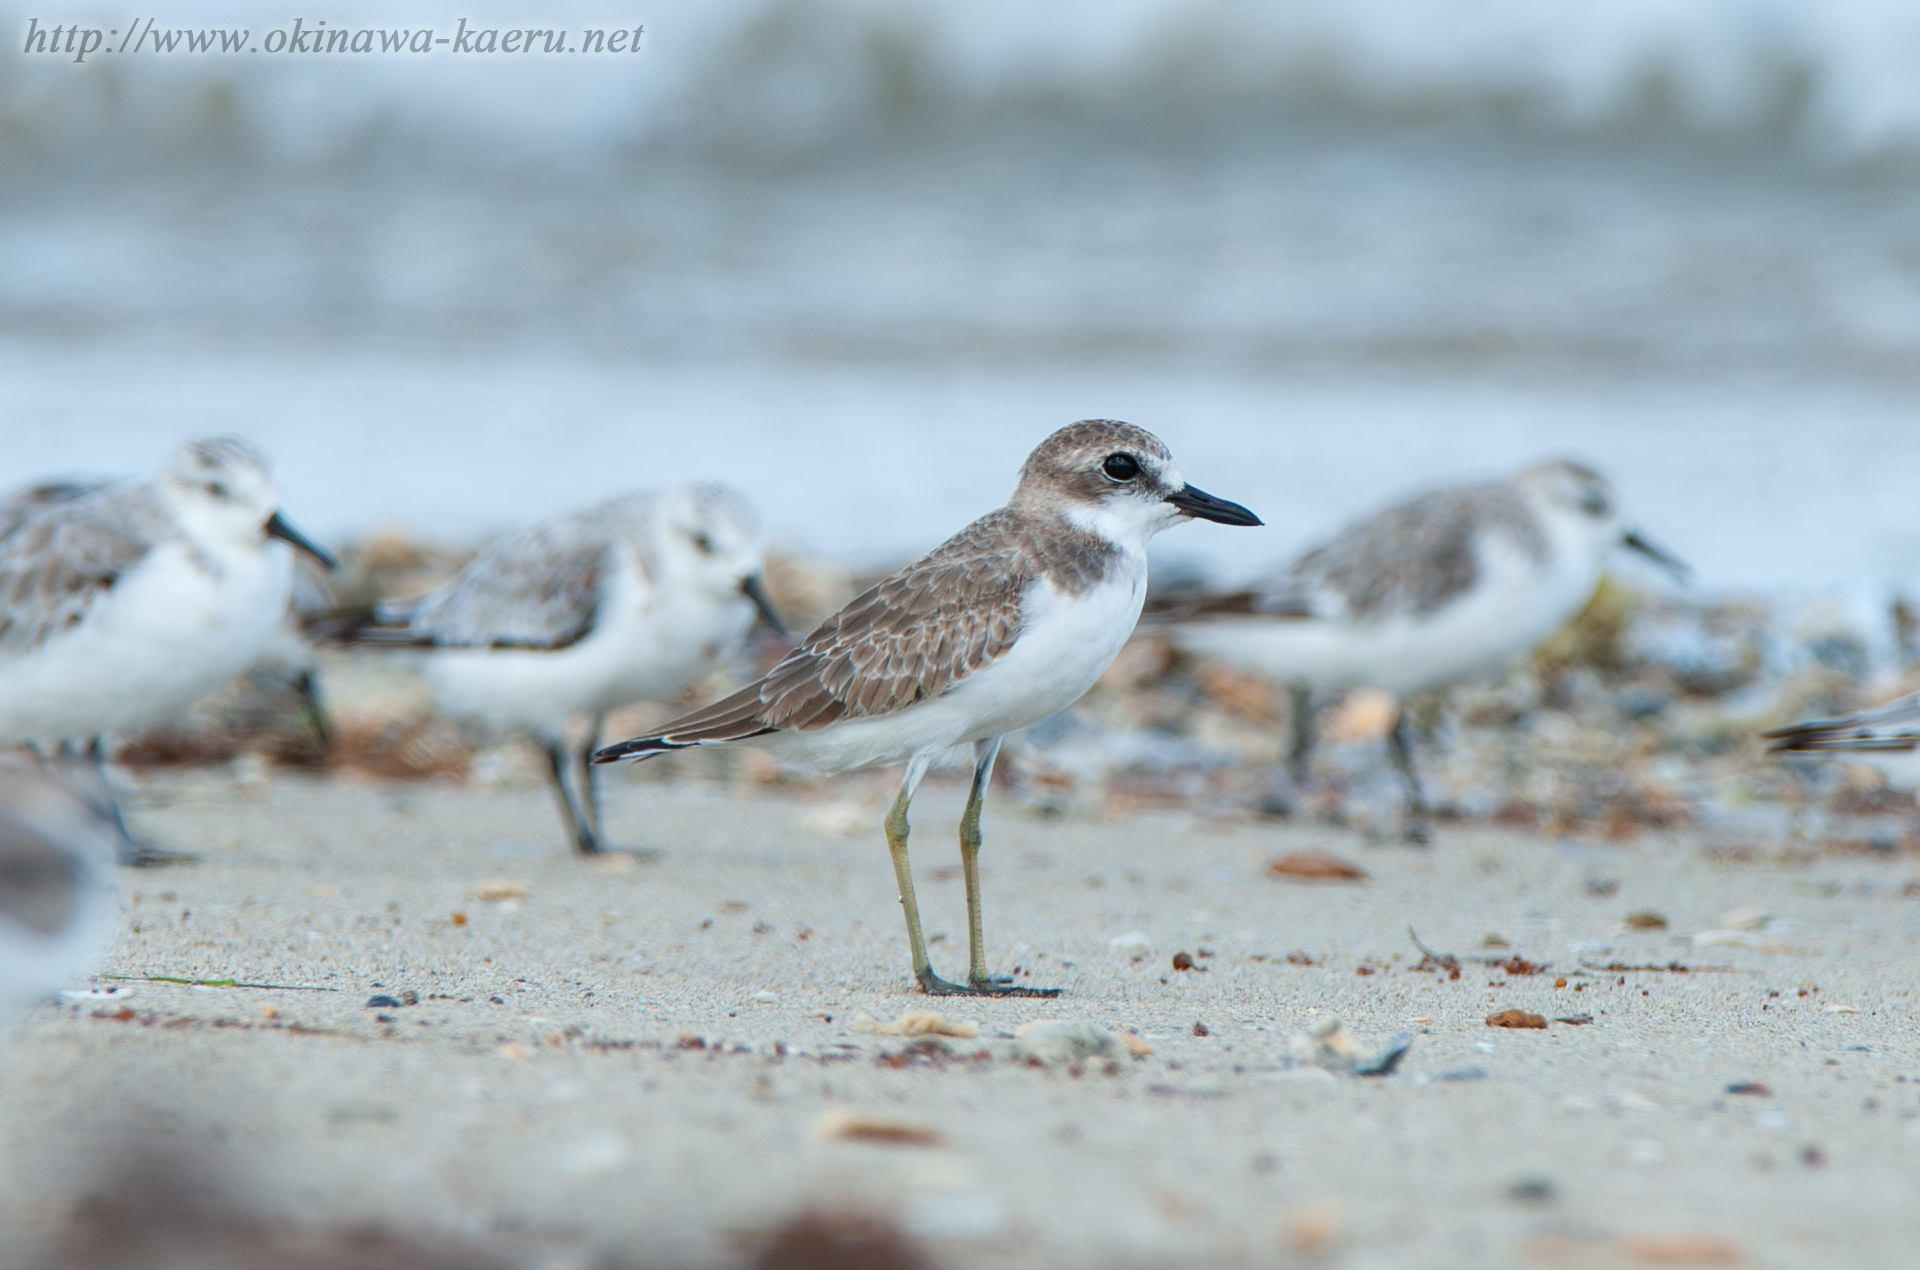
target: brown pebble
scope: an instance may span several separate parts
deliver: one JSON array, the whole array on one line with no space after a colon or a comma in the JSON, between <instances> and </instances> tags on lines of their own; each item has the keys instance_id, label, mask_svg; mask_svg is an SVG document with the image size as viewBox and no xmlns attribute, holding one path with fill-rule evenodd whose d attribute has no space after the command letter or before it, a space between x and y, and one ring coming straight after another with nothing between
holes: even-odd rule
<instances>
[{"instance_id":1,"label":"brown pebble","mask_svg":"<svg viewBox=\"0 0 1920 1270\"><path fill-rule=\"evenodd\" d=\"M1276 857L1265 866L1269 876L1312 881L1364 881L1369 875L1363 868L1322 850L1303 850Z\"/></svg>"},{"instance_id":2,"label":"brown pebble","mask_svg":"<svg viewBox=\"0 0 1920 1270\"><path fill-rule=\"evenodd\" d=\"M1650 910L1641 910L1628 915L1624 920L1624 924L1630 929L1641 930L1652 930L1667 929L1668 920L1660 913Z\"/></svg>"},{"instance_id":3,"label":"brown pebble","mask_svg":"<svg viewBox=\"0 0 1920 1270\"><path fill-rule=\"evenodd\" d=\"M1556 978L1554 985L1555 989L1562 989L1566 988L1569 981L1565 976Z\"/></svg>"},{"instance_id":4,"label":"brown pebble","mask_svg":"<svg viewBox=\"0 0 1920 1270\"><path fill-rule=\"evenodd\" d=\"M1206 1037L1211 1035L1210 1031L1203 1022L1196 1021L1193 1027L1193 1034L1198 1037Z\"/></svg>"},{"instance_id":5,"label":"brown pebble","mask_svg":"<svg viewBox=\"0 0 1920 1270\"><path fill-rule=\"evenodd\" d=\"M1177 971L1191 971L1195 969L1195 964L1192 956L1184 951L1175 953L1172 959L1172 968Z\"/></svg>"},{"instance_id":6,"label":"brown pebble","mask_svg":"<svg viewBox=\"0 0 1920 1270\"><path fill-rule=\"evenodd\" d=\"M1738 1264L1742 1259L1740 1249L1730 1241L1717 1236L1695 1233L1631 1236L1622 1237L1618 1243L1618 1250L1627 1260L1644 1264L1706 1266Z\"/></svg>"},{"instance_id":7,"label":"brown pebble","mask_svg":"<svg viewBox=\"0 0 1920 1270\"><path fill-rule=\"evenodd\" d=\"M1742 1082L1727 1085L1726 1092L1731 1095L1740 1095L1766 1097L1771 1097L1773 1092L1768 1084L1760 1082Z\"/></svg>"},{"instance_id":8,"label":"brown pebble","mask_svg":"<svg viewBox=\"0 0 1920 1270\"><path fill-rule=\"evenodd\" d=\"M1543 1016L1515 1009L1510 1009L1487 1016L1485 1022L1487 1026L1512 1029L1544 1029L1548 1027L1547 1021Z\"/></svg>"},{"instance_id":9,"label":"brown pebble","mask_svg":"<svg viewBox=\"0 0 1920 1270\"><path fill-rule=\"evenodd\" d=\"M813 1135L816 1141L854 1141L885 1145L933 1147L940 1145L944 1139L938 1130L926 1125L897 1119L879 1114L849 1109L826 1113L815 1122Z\"/></svg>"}]
</instances>

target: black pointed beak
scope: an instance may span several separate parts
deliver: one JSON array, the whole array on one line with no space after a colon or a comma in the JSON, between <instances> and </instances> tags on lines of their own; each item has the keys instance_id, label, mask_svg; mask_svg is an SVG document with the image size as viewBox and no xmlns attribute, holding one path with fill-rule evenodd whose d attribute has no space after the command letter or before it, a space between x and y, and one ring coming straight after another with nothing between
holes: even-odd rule
<instances>
[{"instance_id":1,"label":"black pointed beak","mask_svg":"<svg viewBox=\"0 0 1920 1270\"><path fill-rule=\"evenodd\" d=\"M754 605L761 620L778 636L787 636L788 632L765 590L762 578L757 574L750 574L740 582L740 590Z\"/></svg>"},{"instance_id":2,"label":"black pointed beak","mask_svg":"<svg viewBox=\"0 0 1920 1270\"><path fill-rule=\"evenodd\" d=\"M1166 496L1165 501L1177 507L1185 515L1232 526L1259 526L1264 523L1247 508L1209 494L1190 485L1186 485L1180 490Z\"/></svg>"},{"instance_id":3,"label":"black pointed beak","mask_svg":"<svg viewBox=\"0 0 1920 1270\"><path fill-rule=\"evenodd\" d=\"M1648 540L1637 531L1628 531L1621 540L1621 545L1644 556L1668 571L1679 581L1686 582L1693 571L1685 563Z\"/></svg>"},{"instance_id":4,"label":"black pointed beak","mask_svg":"<svg viewBox=\"0 0 1920 1270\"><path fill-rule=\"evenodd\" d=\"M266 535L271 538L277 538L288 543L297 550L305 552L330 571L338 569L338 561L330 554L309 539L276 511L263 527Z\"/></svg>"}]
</instances>

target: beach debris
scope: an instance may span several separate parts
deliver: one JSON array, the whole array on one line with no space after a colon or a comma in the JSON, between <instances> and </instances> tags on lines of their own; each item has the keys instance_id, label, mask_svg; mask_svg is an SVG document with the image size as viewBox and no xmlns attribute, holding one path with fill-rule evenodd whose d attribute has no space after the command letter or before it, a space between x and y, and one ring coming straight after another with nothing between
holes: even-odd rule
<instances>
[{"instance_id":1,"label":"beach debris","mask_svg":"<svg viewBox=\"0 0 1920 1270\"><path fill-rule=\"evenodd\" d=\"M1728 1095L1771 1097L1773 1092L1770 1086L1762 1082L1740 1082L1727 1085L1725 1091Z\"/></svg>"},{"instance_id":2,"label":"beach debris","mask_svg":"<svg viewBox=\"0 0 1920 1270\"><path fill-rule=\"evenodd\" d=\"M1656 1235L1623 1236L1617 1242L1617 1251L1628 1261L1652 1265L1693 1266L1722 1266L1739 1264L1743 1259L1739 1246L1731 1241L1718 1236L1700 1233L1680 1233Z\"/></svg>"},{"instance_id":3,"label":"beach debris","mask_svg":"<svg viewBox=\"0 0 1920 1270\"><path fill-rule=\"evenodd\" d=\"M777 994L766 990L762 990L751 994L750 1000L763 1004L770 1004L777 1003L779 999Z\"/></svg>"},{"instance_id":4,"label":"beach debris","mask_svg":"<svg viewBox=\"0 0 1920 1270\"><path fill-rule=\"evenodd\" d=\"M377 994L369 998L366 1002L364 1008L372 1009L401 1008L401 1002L391 995Z\"/></svg>"},{"instance_id":5,"label":"beach debris","mask_svg":"<svg viewBox=\"0 0 1920 1270\"><path fill-rule=\"evenodd\" d=\"M911 1237L887 1220L853 1210L805 1210L781 1225L753 1262L754 1270L820 1270L829 1266L841 1270L926 1270L931 1262Z\"/></svg>"},{"instance_id":6,"label":"beach debris","mask_svg":"<svg viewBox=\"0 0 1920 1270\"><path fill-rule=\"evenodd\" d=\"M1288 1057L1297 1063L1360 1076L1390 1075L1413 1043L1412 1033L1395 1033L1381 1048L1371 1049L1362 1045L1348 1033L1338 1016L1328 1014L1318 1019L1306 1033L1297 1034L1288 1041Z\"/></svg>"},{"instance_id":7,"label":"beach debris","mask_svg":"<svg viewBox=\"0 0 1920 1270\"><path fill-rule=\"evenodd\" d=\"M1508 1184L1505 1190L1506 1197L1514 1202L1530 1204L1546 1204L1557 1198L1557 1188L1549 1178L1539 1175L1530 1175L1519 1178Z\"/></svg>"},{"instance_id":8,"label":"beach debris","mask_svg":"<svg viewBox=\"0 0 1920 1270\"><path fill-rule=\"evenodd\" d=\"M1318 1258L1332 1252L1345 1236L1345 1219L1341 1207L1332 1200L1316 1200L1297 1206L1284 1219L1284 1232L1286 1241L1294 1253L1307 1258Z\"/></svg>"},{"instance_id":9,"label":"beach debris","mask_svg":"<svg viewBox=\"0 0 1920 1270\"><path fill-rule=\"evenodd\" d=\"M1497 932L1489 931L1483 938L1480 946L1484 949L1493 950L1511 948L1510 942Z\"/></svg>"},{"instance_id":10,"label":"beach debris","mask_svg":"<svg viewBox=\"0 0 1920 1270\"><path fill-rule=\"evenodd\" d=\"M1334 708L1322 725L1322 733L1332 744L1354 744L1378 741L1386 737L1393 728L1399 711L1398 703L1393 695L1380 689L1360 688L1350 692L1340 704Z\"/></svg>"},{"instance_id":11,"label":"beach debris","mask_svg":"<svg viewBox=\"0 0 1920 1270\"><path fill-rule=\"evenodd\" d=\"M187 977L163 975L131 975L101 974L100 978L112 980L175 984L193 987L335 992L339 989L324 986L245 982L231 978L221 979L198 979Z\"/></svg>"},{"instance_id":12,"label":"beach debris","mask_svg":"<svg viewBox=\"0 0 1920 1270\"><path fill-rule=\"evenodd\" d=\"M1761 906L1744 906L1729 910L1720 915L1715 924L1717 929L1752 931L1764 929L1772 920L1771 915Z\"/></svg>"},{"instance_id":13,"label":"beach debris","mask_svg":"<svg viewBox=\"0 0 1920 1270\"><path fill-rule=\"evenodd\" d=\"M1172 968L1176 971L1194 971L1202 973L1206 973L1209 968L1196 965L1194 958L1188 952L1182 951L1174 954L1172 961Z\"/></svg>"},{"instance_id":14,"label":"beach debris","mask_svg":"<svg viewBox=\"0 0 1920 1270\"><path fill-rule=\"evenodd\" d=\"M1015 1030L1015 1051L1020 1057L1053 1066L1091 1059L1119 1060L1136 1054L1131 1043L1122 1036L1088 1020L1058 1020L1040 1019L1023 1024Z\"/></svg>"},{"instance_id":15,"label":"beach debris","mask_svg":"<svg viewBox=\"0 0 1920 1270\"><path fill-rule=\"evenodd\" d=\"M531 885L527 880L502 877L485 879L469 892L474 898L488 902L499 902L522 899L528 895Z\"/></svg>"},{"instance_id":16,"label":"beach debris","mask_svg":"<svg viewBox=\"0 0 1920 1270\"><path fill-rule=\"evenodd\" d=\"M1196 1020L1193 1026L1193 1034L1197 1037L1207 1037L1212 1034L1205 1024L1201 1021Z\"/></svg>"},{"instance_id":17,"label":"beach debris","mask_svg":"<svg viewBox=\"0 0 1920 1270\"><path fill-rule=\"evenodd\" d=\"M1487 1016L1485 1022L1487 1026L1510 1029L1545 1029L1549 1025L1543 1016L1516 1009L1509 1009Z\"/></svg>"},{"instance_id":18,"label":"beach debris","mask_svg":"<svg viewBox=\"0 0 1920 1270\"><path fill-rule=\"evenodd\" d=\"M1669 923L1665 916L1654 910L1639 910L1627 915L1623 920L1623 925L1632 930L1646 931L1667 929Z\"/></svg>"},{"instance_id":19,"label":"beach debris","mask_svg":"<svg viewBox=\"0 0 1920 1270\"><path fill-rule=\"evenodd\" d=\"M943 1136L938 1130L923 1123L892 1117L881 1113L855 1109L835 1109L824 1114L814 1123L812 1138L818 1142L846 1141L870 1143L880 1145L934 1147L942 1144Z\"/></svg>"},{"instance_id":20,"label":"beach debris","mask_svg":"<svg viewBox=\"0 0 1920 1270\"><path fill-rule=\"evenodd\" d=\"M1862 1011L1859 1007L1848 1004L1835 1003L1826 1005L1824 1009L1826 1013L1833 1014L1860 1015Z\"/></svg>"},{"instance_id":21,"label":"beach debris","mask_svg":"<svg viewBox=\"0 0 1920 1270\"><path fill-rule=\"evenodd\" d=\"M1153 1054L1153 1046L1137 1032L1129 1029L1123 1029L1118 1034L1127 1048L1130 1055L1137 1058Z\"/></svg>"},{"instance_id":22,"label":"beach debris","mask_svg":"<svg viewBox=\"0 0 1920 1270\"><path fill-rule=\"evenodd\" d=\"M1152 940L1143 932L1132 931L1109 939L1108 948L1116 955L1137 963L1144 960L1152 954L1154 946Z\"/></svg>"},{"instance_id":23,"label":"beach debris","mask_svg":"<svg viewBox=\"0 0 1920 1270\"><path fill-rule=\"evenodd\" d=\"M137 989L131 985L89 989L75 989L63 990L58 993L58 1000L71 1004L84 1004L123 1000L137 994Z\"/></svg>"},{"instance_id":24,"label":"beach debris","mask_svg":"<svg viewBox=\"0 0 1920 1270\"><path fill-rule=\"evenodd\" d=\"M1270 876L1305 881L1363 881L1369 877L1368 872L1359 866L1323 850L1306 849L1277 856L1266 864L1266 871Z\"/></svg>"},{"instance_id":25,"label":"beach debris","mask_svg":"<svg viewBox=\"0 0 1920 1270\"><path fill-rule=\"evenodd\" d=\"M1594 1022L1594 1017L1589 1013L1580 1013L1557 1017L1553 1021L1572 1026L1580 1026L1589 1025Z\"/></svg>"},{"instance_id":26,"label":"beach debris","mask_svg":"<svg viewBox=\"0 0 1920 1270\"><path fill-rule=\"evenodd\" d=\"M897 1018L883 1023L864 1011L857 1013L847 1024L848 1030L855 1033L878 1035L937 1035L968 1039L976 1038L981 1034L978 1022L971 1020L952 1020L936 1011L906 1011Z\"/></svg>"},{"instance_id":27,"label":"beach debris","mask_svg":"<svg viewBox=\"0 0 1920 1270\"><path fill-rule=\"evenodd\" d=\"M806 810L801 817L801 827L806 832L825 837L851 837L860 835L871 831L879 813L856 803L848 802L838 802L817 805Z\"/></svg>"},{"instance_id":28,"label":"beach debris","mask_svg":"<svg viewBox=\"0 0 1920 1270\"><path fill-rule=\"evenodd\" d=\"M1715 928L1692 935L1689 941L1696 947L1734 946L1766 949L1773 946L1756 934L1747 930L1723 929Z\"/></svg>"}]
</instances>

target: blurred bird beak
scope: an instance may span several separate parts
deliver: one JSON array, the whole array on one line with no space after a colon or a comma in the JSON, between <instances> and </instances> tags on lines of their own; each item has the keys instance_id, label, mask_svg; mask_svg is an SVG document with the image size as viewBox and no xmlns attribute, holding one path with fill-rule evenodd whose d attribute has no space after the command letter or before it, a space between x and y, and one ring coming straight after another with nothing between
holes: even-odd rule
<instances>
[{"instance_id":1,"label":"blurred bird beak","mask_svg":"<svg viewBox=\"0 0 1920 1270\"><path fill-rule=\"evenodd\" d=\"M305 552L331 572L339 567L337 560L291 525L277 510L264 526L264 531L269 538L277 538L288 543L296 549Z\"/></svg>"},{"instance_id":2,"label":"blurred bird beak","mask_svg":"<svg viewBox=\"0 0 1920 1270\"><path fill-rule=\"evenodd\" d=\"M1652 543L1637 531L1629 531L1622 538L1621 545L1642 555L1669 571L1679 581L1685 582L1691 574L1691 568L1680 560Z\"/></svg>"},{"instance_id":3,"label":"blurred bird beak","mask_svg":"<svg viewBox=\"0 0 1920 1270\"><path fill-rule=\"evenodd\" d=\"M787 636L788 632L778 615L765 589L760 574L751 574L740 582L740 590L754 605L761 620L777 635Z\"/></svg>"},{"instance_id":4,"label":"blurred bird beak","mask_svg":"<svg viewBox=\"0 0 1920 1270\"><path fill-rule=\"evenodd\" d=\"M1233 526L1259 526L1264 523L1248 509L1238 504L1208 494L1188 484L1180 490L1166 496L1165 501L1175 506L1188 516Z\"/></svg>"}]
</instances>

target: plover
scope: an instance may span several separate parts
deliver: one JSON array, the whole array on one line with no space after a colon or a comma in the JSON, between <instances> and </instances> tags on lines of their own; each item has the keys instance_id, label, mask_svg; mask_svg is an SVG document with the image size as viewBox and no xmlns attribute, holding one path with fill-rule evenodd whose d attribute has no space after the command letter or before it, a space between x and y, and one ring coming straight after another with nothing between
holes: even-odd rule
<instances>
[{"instance_id":1,"label":"plover","mask_svg":"<svg viewBox=\"0 0 1920 1270\"><path fill-rule=\"evenodd\" d=\"M1138 619L1146 589L1148 539L1193 516L1230 525L1260 525L1251 511L1186 485L1162 442L1139 427L1092 419L1056 431L1028 457L1008 505L981 518L923 558L859 596L819 627L760 680L651 734L600 750L596 764L698 746L750 741L781 759L818 771L839 772L904 761L904 779L884 825L911 947L913 975L927 994L1056 995L1057 989L1016 988L987 974L977 866L982 802L1003 734L1051 716L1083 695L1122 648ZM934 974L922 932L908 857L908 809L915 789L934 760L961 747L971 747L972 782L959 833L969 919L969 977L963 986Z\"/></svg>"},{"instance_id":2,"label":"plover","mask_svg":"<svg viewBox=\"0 0 1920 1270\"><path fill-rule=\"evenodd\" d=\"M1416 495L1363 517L1249 589L1225 595L1174 596L1156 605L1156 618L1174 623L1174 641L1190 652L1216 657L1289 684L1293 695L1293 733L1289 764L1296 786L1305 782L1313 740L1314 692L1376 687L1397 697L1503 672L1572 618L1592 596L1610 552L1627 546L1682 576L1686 567L1622 522L1614 493L1602 475L1576 462L1552 461L1530 466L1508 480L1457 484ZM1409 723L1403 707L1397 711L1389 739L1392 756L1408 787L1408 838L1423 840L1425 801L1413 762Z\"/></svg>"},{"instance_id":3,"label":"plover","mask_svg":"<svg viewBox=\"0 0 1920 1270\"><path fill-rule=\"evenodd\" d=\"M171 455L158 478L142 482L78 482L36 487L9 500L11 531L0 537L0 743L66 747L78 741L99 752L97 737L163 720L245 672L273 643L286 614L293 573L290 545L331 567L332 558L294 529L278 511L278 496L265 460L250 444L232 436L186 442ZM117 821L119 813L102 777L99 796ZM128 862L145 862L137 843L127 839Z\"/></svg>"},{"instance_id":4,"label":"plover","mask_svg":"<svg viewBox=\"0 0 1920 1270\"><path fill-rule=\"evenodd\" d=\"M587 762L607 711L640 700L667 700L740 648L757 615L779 634L786 633L763 587L763 543L757 515L745 498L722 485L686 484L661 492L624 495L539 523L493 543L450 580L425 595L379 607L376 624L352 632L358 642L430 648L425 669L440 708L449 713L531 731L543 741L568 832L580 852L594 854L605 848L595 772ZM581 715L590 719L584 744L568 745L567 724Z\"/></svg>"},{"instance_id":5,"label":"plover","mask_svg":"<svg viewBox=\"0 0 1920 1270\"><path fill-rule=\"evenodd\" d=\"M115 933L121 908L111 875L120 837L109 818L44 766L15 759L0 759L0 1021L65 987L89 971Z\"/></svg>"},{"instance_id":6,"label":"plover","mask_svg":"<svg viewBox=\"0 0 1920 1270\"><path fill-rule=\"evenodd\" d=\"M1920 787L1920 692L1904 696L1876 709L1841 718L1806 721L1762 734L1770 742L1769 753L1834 754L1865 763L1879 771L1894 786L1910 790Z\"/></svg>"}]
</instances>

